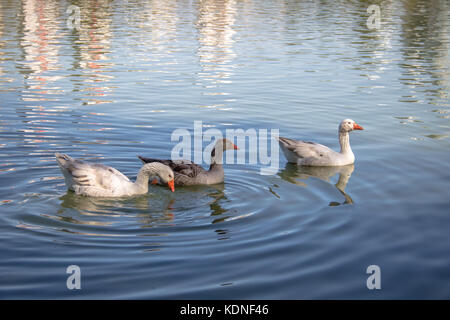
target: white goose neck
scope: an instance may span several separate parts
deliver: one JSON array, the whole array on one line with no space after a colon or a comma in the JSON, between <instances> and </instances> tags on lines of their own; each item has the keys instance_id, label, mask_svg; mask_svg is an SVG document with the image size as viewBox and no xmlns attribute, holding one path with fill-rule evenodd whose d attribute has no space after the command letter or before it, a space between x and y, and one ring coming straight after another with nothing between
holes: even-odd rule
<instances>
[{"instance_id":1,"label":"white goose neck","mask_svg":"<svg viewBox=\"0 0 450 320\"><path fill-rule=\"evenodd\" d=\"M339 141L341 148L340 153L343 154L352 153L351 146L350 148L349 132L345 131L339 131Z\"/></svg>"},{"instance_id":2,"label":"white goose neck","mask_svg":"<svg viewBox=\"0 0 450 320\"><path fill-rule=\"evenodd\" d=\"M134 183L135 187L142 191L146 193L148 190L148 182L150 178L151 177L156 176L161 170L161 165L162 164L154 162L156 163L149 163L144 165L140 170L137 176L136 182Z\"/></svg>"}]
</instances>

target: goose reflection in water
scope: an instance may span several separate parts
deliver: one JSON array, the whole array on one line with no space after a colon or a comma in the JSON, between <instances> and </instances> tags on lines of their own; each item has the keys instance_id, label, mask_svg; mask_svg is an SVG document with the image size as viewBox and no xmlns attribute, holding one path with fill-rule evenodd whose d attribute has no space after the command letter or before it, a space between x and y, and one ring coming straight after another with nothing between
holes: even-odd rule
<instances>
[{"instance_id":1,"label":"goose reflection in water","mask_svg":"<svg viewBox=\"0 0 450 320\"><path fill-rule=\"evenodd\" d=\"M214 190L207 195L214 199L209 203L211 211L211 217L215 216L216 218L210 223L214 224L223 222L232 217L229 215L224 215L230 210L222 208L221 203L224 201L229 201L224 192L225 188L223 183L214 185L209 186ZM229 229L216 229L215 231L217 234L219 240L225 240L229 239Z\"/></svg>"},{"instance_id":2,"label":"goose reflection in water","mask_svg":"<svg viewBox=\"0 0 450 320\"><path fill-rule=\"evenodd\" d=\"M225 188L224 182L219 184L207 185L199 185L180 187L179 190L186 190L189 194L189 199L179 199L182 201L180 202L191 203L194 201L201 201L207 197L211 199L207 203L209 206L211 211L210 216L212 217L219 216L218 219L213 220L212 223L220 222L225 220L231 216L221 216L229 210L224 208L220 205L224 201L229 201L224 192Z\"/></svg>"},{"instance_id":3,"label":"goose reflection in water","mask_svg":"<svg viewBox=\"0 0 450 320\"><path fill-rule=\"evenodd\" d=\"M228 199L225 195L224 191L225 187L223 183L222 184L218 184L209 186L213 188L213 191L207 195L213 199L209 204L211 211L211 216L221 216L211 222L215 223L224 221L231 216L222 216L224 214L228 211L228 209L224 209L221 205L222 200L223 201L227 201Z\"/></svg>"},{"instance_id":4,"label":"goose reflection in water","mask_svg":"<svg viewBox=\"0 0 450 320\"><path fill-rule=\"evenodd\" d=\"M339 179L335 185L339 192L345 197L345 201L342 203L334 201L330 202L328 206L337 206L343 204L353 204L353 199L344 191L354 169L354 164L343 166L331 166L327 167L307 166L299 166L288 162L286 166L278 175L284 180L294 184L306 187L306 183L298 180L306 180L311 177L318 178L325 181L330 182L331 178L337 174L339 174Z\"/></svg>"},{"instance_id":5,"label":"goose reflection in water","mask_svg":"<svg viewBox=\"0 0 450 320\"><path fill-rule=\"evenodd\" d=\"M119 217L130 216L138 218L142 227L150 227L158 224L170 222L174 219L174 215L172 211L173 199L167 200L164 196L144 195L123 199L94 198L77 195L73 192L69 191L64 195L58 199L62 200L61 206L57 213L57 219L77 224L104 226L110 225L117 221L111 221L111 217ZM75 210L83 217L83 222L72 215L70 209ZM128 212L130 215L123 214Z\"/></svg>"}]
</instances>

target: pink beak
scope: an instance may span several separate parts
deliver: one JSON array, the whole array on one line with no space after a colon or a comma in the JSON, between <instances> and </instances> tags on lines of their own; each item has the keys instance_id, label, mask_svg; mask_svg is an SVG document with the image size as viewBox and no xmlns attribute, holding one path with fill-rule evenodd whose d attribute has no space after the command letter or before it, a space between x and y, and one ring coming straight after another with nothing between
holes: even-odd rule
<instances>
[{"instance_id":1,"label":"pink beak","mask_svg":"<svg viewBox=\"0 0 450 320\"><path fill-rule=\"evenodd\" d=\"M353 130L363 130L365 129L356 123L354 123L353 128Z\"/></svg>"}]
</instances>

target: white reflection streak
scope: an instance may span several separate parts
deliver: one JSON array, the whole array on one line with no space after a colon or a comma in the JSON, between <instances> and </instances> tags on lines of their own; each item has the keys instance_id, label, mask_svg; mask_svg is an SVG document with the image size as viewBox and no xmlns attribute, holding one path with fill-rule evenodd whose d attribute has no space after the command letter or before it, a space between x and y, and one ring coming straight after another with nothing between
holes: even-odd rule
<instances>
[{"instance_id":1,"label":"white reflection streak","mask_svg":"<svg viewBox=\"0 0 450 320\"><path fill-rule=\"evenodd\" d=\"M376 29L372 29L374 33L379 41L378 49L373 51L373 58L380 62L376 64L376 68L373 72L369 72L368 77L371 80L376 80L380 79L380 74L384 73L385 65L391 63L391 59L385 57L390 53L392 46L392 41L394 33L392 28L384 27L379 27ZM393 8L392 3L386 3L380 8L381 17L384 21L388 19L392 21L391 13L394 9ZM385 87L383 86L374 86L377 87Z\"/></svg>"},{"instance_id":2,"label":"white reflection streak","mask_svg":"<svg viewBox=\"0 0 450 320\"><path fill-rule=\"evenodd\" d=\"M235 58L235 54L233 50L233 36L235 32L232 28L235 22L236 6L235 0L216 1L212 0L199 1L199 18L197 22L197 27L199 34L199 56L201 65L204 72L202 77L214 84L221 83L226 83L229 81L223 80L232 76L232 68L229 64Z\"/></svg>"},{"instance_id":3,"label":"white reflection streak","mask_svg":"<svg viewBox=\"0 0 450 320\"><path fill-rule=\"evenodd\" d=\"M111 20L108 9L109 5L108 1L103 0L99 1L90 1L86 0L81 2L81 15L82 21L79 32L80 54L80 58L79 65L89 76L85 78L84 83L94 83L90 86L88 86L83 90L88 91L87 95L91 98L87 103L92 104L106 103L110 101L95 99L91 97L101 97L106 95L111 89L107 86L103 85L104 82L108 82L112 76L105 74L106 68L111 65L105 61L109 60L107 54L110 48L110 39L112 35L111 26Z\"/></svg>"},{"instance_id":4,"label":"white reflection streak","mask_svg":"<svg viewBox=\"0 0 450 320\"><path fill-rule=\"evenodd\" d=\"M438 90L439 98L444 99L449 99L450 85L450 39L448 39L448 33L450 29L449 25L449 21L447 17L449 11L448 10L447 5L445 1L441 3L442 7L436 12L440 16L438 20L441 25L439 31L440 29L440 41L442 45L442 49L436 57L434 61L437 67L435 70L439 70L439 74L435 77L440 80L438 81L442 89Z\"/></svg>"},{"instance_id":5,"label":"white reflection streak","mask_svg":"<svg viewBox=\"0 0 450 320\"><path fill-rule=\"evenodd\" d=\"M4 12L2 7L2 3L0 1L0 21L4 21ZM3 35L3 33L4 23L0 23L0 39L2 39ZM2 64L4 60L3 58L4 54L5 54L3 50L0 50L0 62ZM3 77L5 73L2 68L1 64L0 65L0 77ZM0 49L3 49L4 45L3 42L0 42Z\"/></svg>"},{"instance_id":6,"label":"white reflection streak","mask_svg":"<svg viewBox=\"0 0 450 320\"><path fill-rule=\"evenodd\" d=\"M23 37L20 43L25 55L25 63L32 73L26 78L35 84L30 86L31 89L49 89L45 87L48 80L52 82L62 78L58 76L45 76L41 74L43 73L57 69L59 47L55 43L59 32L55 7L52 2L31 0L23 0L24 26ZM52 93L45 90L40 93ZM25 101L30 99L23 98ZM38 81L37 85L35 81Z\"/></svg>"},{"instance_id":7,"label":"white reflection streak","mask_svg":"<svg viewBox=\"0 0 450 320\"><path fill-rule=\"evenodd\" d=\"M177 1L172 0L156 0L147 4L142 10L140 20L142 21L139 27L145 29L144 34L148 31L151 35L151 46L158 51L166 50L165 44L170 43L174 40L177 27L178 18L176 12Z\"/></svg>"}]
</instances>

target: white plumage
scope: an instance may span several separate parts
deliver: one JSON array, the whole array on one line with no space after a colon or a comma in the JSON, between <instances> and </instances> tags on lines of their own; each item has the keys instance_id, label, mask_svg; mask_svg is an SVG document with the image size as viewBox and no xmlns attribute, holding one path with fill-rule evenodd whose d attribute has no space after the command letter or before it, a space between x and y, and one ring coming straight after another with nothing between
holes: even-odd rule
<instances>
[{"instance_id":1,"label":"white plumage","mask_svg":"<svg viewBox=\"0 0 450 320\"><path fill-rule=\"evenodd\" d=\"M169 187L174 191L173 179L174 177L173 171L167 166L160 163L149 163L143 166L139 172L135 183L130 181L129 178L114 168L101 164L91 163L75 159L65 154L56 153L55 157L64 176L66 185L69 190L73 190L76 194L81 195L97 197L122 197L148 193L148 181L150 177L159 177L163 182L168 183Z\"/></svg>"},{"instance_id":2,"label":"white plumage","mask_svg":"<svg viewBox=\"0 0 450 320\"><path fill-rule=\"evenodd\" d=\"M341 166L355 163L355 157L350 147L349 132L356 130L363 130L363 128L350 119L344 119L339 126L339 140L341 148L340 152L337 152L323 145L317 143L302 141L281 137L279 139L280 146L288 161L299 165L314 166Z\"/></svg>"}]
</instances>

